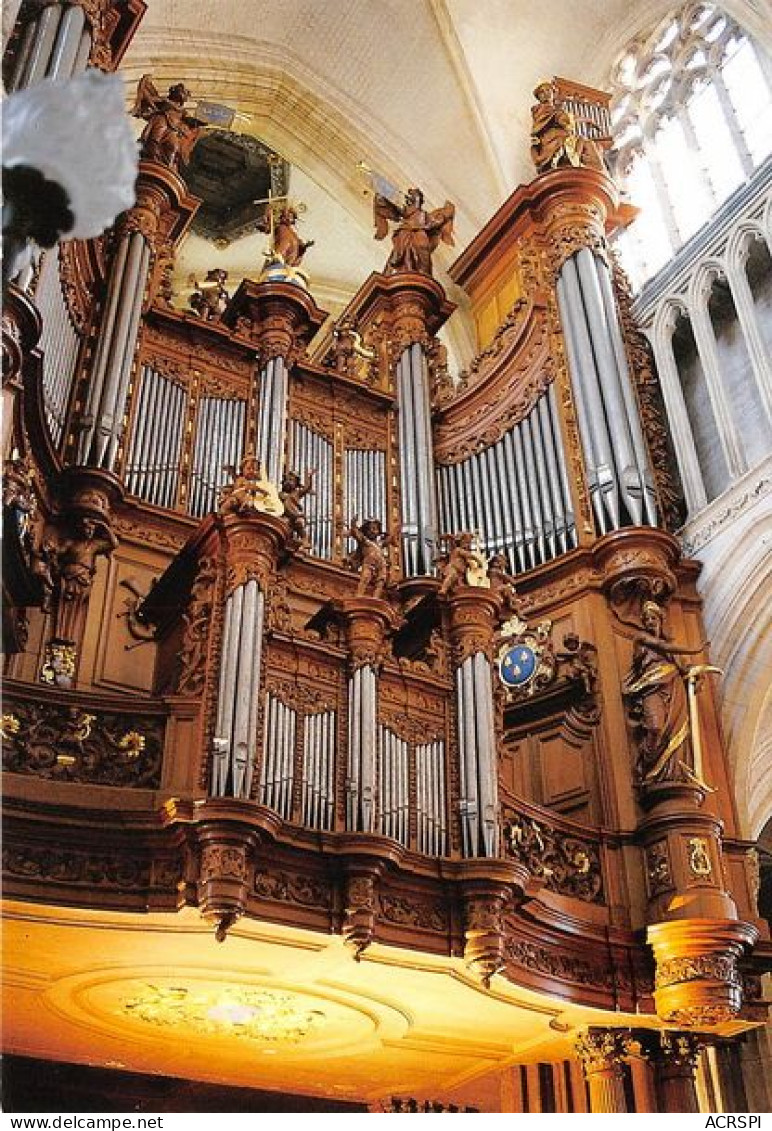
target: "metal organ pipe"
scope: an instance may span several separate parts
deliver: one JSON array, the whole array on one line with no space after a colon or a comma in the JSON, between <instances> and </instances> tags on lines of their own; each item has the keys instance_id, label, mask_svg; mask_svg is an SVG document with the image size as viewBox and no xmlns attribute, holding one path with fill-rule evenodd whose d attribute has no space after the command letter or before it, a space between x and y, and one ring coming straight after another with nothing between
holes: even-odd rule
<instances>
[{"instance_id":1,"label":"metal organ pipe","mask_svg":"<svg viewBox=\"0 0 772 1131\"><path fill-rule=\"evenodd\" d=\"M519 572L534 567L576 546L576 537L566 464L557 415L554 392L551 387L539 399L526 417L510 429L495 443L458 463L438 469L443 529L451 534L465 530L480 533L484 549L489 554L500 551L506 554L512 571Z\"/></svg>"},{"instance_id":2,"label":"metal organ pipe","mask_svg":"<svg viewBox=\"0 0 772 1131\"><path fill-rule=\"evenodd\" d=\"M575 388L580 430L584 447L591 495L601 534L629 523L656 523L656 511L651 473L628 368L608 266L586 247L564 263L558 283L558 299L570 370Z\"/></svg>"},{"instance_id":3,"label":"metal organ pipe","mask_svg":"<svg viewBox=\"0 0 772 1131\"><path fill-rule=\"evenodd\" d=\"M433 464L427 364L421 344L415 343L404 350L397 364L397 381L399 397L399 425L403 530L403 555L407 576L417 576L432 573L437 535L437 510Z\"/></svg>"},{"instance_id":4,"label":"metal organ pipe","mask_svg":"<svg viewBox=\"0 0 772 1131\"><path fill-rule=\"evenodd\" d=\"M83 9L80 5L74 4L65 8L62 14L47 73L47 77L54 78L67 78L72 76L75 72L76 61L78 57L85 20L85 15Z\"/></svg>"},{"instance_id":5,"label":"metal organ pipe","mask_svg":"<svg viewBox=\"0 0 772 1131\"><path fill-rule=\"evenodd\" d=\"M202 397L199 402L194 449L190 478L191 487L188 499L188 511L197 517L201 517L217 508L219 491L230 478L230 469L238 466L243 451L246 416L246 402L240 399L217 397Z\"/></svg>"},{"instance_id":6,"label":"metal organ pipe","mask_svg":"<svg viewBox=\"0 0 772 1131\"><path fill-rule=\"evenodd\" d=\"M310 469L316 469L313 492L303 500L311 554L328 559L332 556L333 474L333 445L323 436L297 420L292 420L290 430L291 466L304 479Z\"/></svg>"},{"instance_id":7,"label":"metal organ pipe","mask_svg":"<svg viewBox=\"0 0 772 1131\"><path fill-rule=\"evenodd\" d=\"M42 387L44 408L53 443L58 447L62 438L70 395L75 375L81 339L70 317L61 286L58 253L53 250L45 255L34 300L41 315L42 325L39 347L43 354L43 370Z\"/></svg>"},{"instance_id":8,"label":"metal organ pipe","mask_svg":"<svg viewBox=\"0 0 772 1131\"><path fill-rule=\"evenodd\" d=\"M287 417L288 373L285 359L279 356L269 360L261 372L260 385L260 404L258 416L257 445L258 457L268 479L278 484L282 476L284 460L284 453Z\"/></svg>"}]
</instances>

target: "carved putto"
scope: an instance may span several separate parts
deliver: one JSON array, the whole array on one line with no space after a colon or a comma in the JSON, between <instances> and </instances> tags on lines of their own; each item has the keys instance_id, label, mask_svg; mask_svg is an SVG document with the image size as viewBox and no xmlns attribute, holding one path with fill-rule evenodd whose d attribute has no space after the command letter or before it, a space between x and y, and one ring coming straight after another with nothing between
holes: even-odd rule
<instances>
[{"instance_id":1,"label":"carved putto","mask_svg":"<svg viewBox=\"0 0 772 1131\"><path fill-rule=\"evenodd\" d=\"M305 516L301 501L311 493L315 469L309 469L304 483L295 471L287 471L283 478L280 493L280 498L284 507L284 513L290 524L294 541L300 547L308 546L308 539Z\"/></svg>"},{"instance_id":2,"label":"carved putto","mask_svg":"<svg viewBox=\"0 0 772 1131\"><path fill-rule=\"evenodd\" d=\"M347 565L360 573L357 595L365 595L382 598L390 578L390 561L389 550L394 541L394 537L385 532L379 519L371 518L363 521L360 527L355 516L351 521L348 534L356 543L356 549L348 556Z\"/></svg>"},{"instance_id":3,"label":"carved putto","mask_svg":"<svg viewBox=\"0 0 772 1131\"><path fill-rule=\"evenodd\" d=\"M233 482L222 489L219 511L220 515L233 514L252 514L261 513L279 516L284 515L284 506L275 485L265 476L259 461L254 455L248 455L243 458L238 473Z\"/></svg>"},{"instance_id":4,"label":"carved putto","mask_svg":"<svg viewBox=\"0 0 772 1131\"><path fill-rule=\"evenodd\" d=\"M488 576L491 589L500 600L502 611L506 614L518 614L520 606L516 590L516 579L508 570L508 561L505 555L499 552L493 555L488 562Z\"/></svg>"},{"instance_id":5,"label":"carved putto","mask_svg":"<svg viewBox=\"0 0 772 1131\"><path fill-rule=\"evenodd\" d=\"M579 135L573 114L558 100L556 87L552 82L545 82L538 85L533 93L538 102L532 107L531 156L537 172L541 173L560 166L586 167L604 169L604 163L599 149L593 141Z\"/></svg>"},{"instance_id":6,"label":"carved putto","mask_svg":"<svg viewBox=\"0 0 772 1131\"><path fill-rule=\"evenodd\" d=\"M177 83L169 88L167 96L160 95L149 75L143 75L139 82L132 114L136 117L145 119L147 123L141 135L142 154L144 158L167 166L174 171L178 171L179 167L188 163L193 149L205 126L204 122L185 113L185 106L192 96L183 83Z\"/></svg>"},{"instance_id":7,"label":"carved putto","mask_svg":"<svg viewBox=\"0 0 772 1131\"><path fill-rule=\"evenodd\" d=\"M211 321L219 320L227 307L231 297L225 286L228 276L228 272L220 267L208 270L203 286L194 277L190 278L194 289L188 301L191 311L204 320Z\"/></svg>"},{"instance_id":8,"label":"carved putto","mask_svg":"<svg viewBox=\"0 0 772 1131\"><path fill-rule=\"evenodd\" d=\"M469 586L481 588L490 588L491 584L488 574L488 564L475 535L466 532L453 536L445 536L450 549L438 559L438 572L441 582L439 592L440 596L448 596L461 586Z\"/></svg>"},{"instance_id":9,"label":"carved putto","mask_svg":"<svg viewBox=\"0 0 772 1131\"><path fill-rule=\"evenodd\" d=\"M374 197L374 211L375 239L380 240L388 234L390 222L396 225L392 233L392 250L385 268L385 274L411 271L432 276L432 256L440 241L453 246L453 225L456 207L448 201L439 209L428 211L424 208L424 197L420 188L412 187L407 190L402 207L387 198L376 193Z\"/></svg>"}]
</instances>

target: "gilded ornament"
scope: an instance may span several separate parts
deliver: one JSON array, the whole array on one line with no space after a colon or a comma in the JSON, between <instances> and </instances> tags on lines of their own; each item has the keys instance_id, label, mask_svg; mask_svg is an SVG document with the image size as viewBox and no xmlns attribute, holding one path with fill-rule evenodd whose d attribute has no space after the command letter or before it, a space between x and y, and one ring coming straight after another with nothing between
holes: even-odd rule
<instances>
[{"instance_id":1,"label":"gilded ornament","mask_svg":"<svg viewBox=\"0 0 772 1131\"><path fill-rule=\"evenodd\" d=\"M220 515L233 514L249 515L261 513L278 516L284 515L284 507L277 488L265 475L257 458L252 455L245 455L233 482L222 489L219 510Z\"/></svg>"},{"instance_id":2,"label":"gilded ornament","mask_svg":"<svg viewBox=\"0 0 772 1131\"><path fill-rule=\"evenodd\" d=\"M440 581L439 596L448 596L464 585L479 588L489 589L491 584L488 574L488 562L480 546L478 537L468 531L455 535L446 535L444 540L448 548L437 560L438 574Z\"/></svg>"},{"instance_id":3,"label":"gilded ornament","mask_svg":"<svg viewBox=\"0 0 772 1131\"><path fill-rule=\"evenodd\" d=\"M704 838L694 837L689 839L687 843L689 867L692 874L700 878L709 878L712 874L712 866L707 842Z\"/></svg>"},{"instance_id":4,"label":"gilded ornament","mask_svg":"<svg viewBox=\"0 0 772 1131\"><path fill-rule=\"evenodd\" d=\"M503 642L497 657L499 676L510 697L530 697L554 680L556 672L556 660L551 643L552 621L546 620L531 629L516 613L503 624L500 634Z\"/></svg>"},{"instance_id":5,"label":"gilded ornament","mask_svg":"<svg viewBox=\"0 0 772 1131\"><path fill-rule=\"evenodd\" d=\"M137 758L145 748L146 742L145 737L135 730L131 730L121 737L118 742L118 748L129 758Z\"/></svg>"}]
</instances>

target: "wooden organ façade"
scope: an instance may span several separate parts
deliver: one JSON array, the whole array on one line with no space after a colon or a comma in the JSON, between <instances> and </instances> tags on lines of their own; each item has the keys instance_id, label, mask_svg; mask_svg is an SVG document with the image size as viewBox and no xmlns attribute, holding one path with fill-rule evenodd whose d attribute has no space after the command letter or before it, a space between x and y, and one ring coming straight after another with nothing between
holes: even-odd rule
<instances>
[{"instance_id":1,"label":"wooden organ fa\u00e7ade","mask_svg":"<svg viewBox=\"0 0 772 1131\"><path fill-rule=\"evenodd\" d=\"M5 894L14 899L125 912L197 907L222 941L248 919L342 937L354 961L376 944L458 961L483 989L505 983L587 1010L585 1031L555 1052L584 1064L592 1110L624 1110L623 1065L647 1041L657 1064L670 1054L655 1030L675 1026L688 1046L684 1072L661 1076L661 1103L694 1104L695 1040L728 1037L763 1019L758 980L770 947L753 907L746 846L737 836L712 680L702 640L696 566L678 550L678 500L649 352L630 318L630 297L607 240L620 215L616 190L603 169L559 161L513 194L454 263L450 277L468 292L480 350L460 380L451 377L439 332L455 308L431 274L396 269L369 277L333 325L296 272L274 268L244 282L212 317L178 310L167 286L176 251L198 206L176 165L144 156L134 206L104 239L46 255L35 291L9 294L8 387L17 407L5 484L9 659L4 718L6 779Z\"/></svg>"}]
</instances>

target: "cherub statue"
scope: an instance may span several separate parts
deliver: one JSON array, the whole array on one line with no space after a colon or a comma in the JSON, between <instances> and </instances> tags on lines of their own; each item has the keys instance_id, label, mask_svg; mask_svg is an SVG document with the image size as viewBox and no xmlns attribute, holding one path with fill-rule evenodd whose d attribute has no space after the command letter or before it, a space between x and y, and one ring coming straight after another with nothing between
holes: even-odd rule
<instances>
[{"instance_id":1,"label":"cherub statue","mask_svg":"<svg viewBox=\"0 0 772 1131\"><path fill-rule=\"evenodd\" d=\"M280 498L284 506L284 513L288 520L295 540L302 547L308 545L305 515L301 502L304 497L312 493L312 487L315 469L309 469L304 484L296 472L292 471L286 472L283 478L280 493Z\"/></svg>"},{"instance_id":2,"label":"cherub statue","mask_svg":"<svg viewBox=\"0 0 772 1131\"><path fill-rule=\"evenodd\" d=\"M454 536L446 536L446 540L450 545L449 551L438 559L441 583L439 591L439 596L447 596L461 586L467 585L472 587L491 588L487 570L487 561L478 544L475 535L465 532Z\"/></svg>"},{"instance_id":3,"label":"cherub statue","mask_svg":"<svg viewBox=\"0 0 772 1131\"><path fill-rule=\"evenodd\" d=\"M564 650L556 653L556 659L566 665L566 674L569 679L581 686L586 697L593 696L597 689L598 678L597 663L597 649L592 643L581 640L577 634L573 632L564 634L563 641Z\"/></svg>"},{"instance_id":4,"label":"cherub statue","mask_svg":"<svg viewBox=\"0 0 772 1131\"><path fill-rule=\"evenodd\" d=\"M628 703L628 712L637 732L639 753L637 770L639 781L644 785L665 780L696 780L693 772L680 755L690 733L690 725L686 685L690 670L682 667L675 656L698 654L706 647L705 642L695 649L675 645L665 633L665 611L656 601L644 600L640 617L644 629L635 634L631 667L623 683L623 691Z\"/></svg>"},{"instance_id":5,"label":"cherub statue","mask_svg":"<svg viewBox=\"0 0 772 1131\"><path fill-rule=\"evenodd\" d=\"M192 96L182 82L171 86L166 97L159 94L149 75L143 75L138 84L135 102L131 112L134 116L145 119L147 123L141 135L142 157L167 166L174 171L178 171L179 167L188 163L192 150L205 126L204 122L185 113L185 104Z\"/></svg>"},{"instance_id":6,"label":"cherub statue","mask_svg":"<svg viewBox=\"0 0 772 1131\"><path fill-rule=\"evenodd\" d=\"M357 331L354 321L344 316L333 326L334 352L334 364L337 371L343 374L354 375L356 371L357 358L369 366L377 360L377 353L375 349L365 346L361 334Z\"/></svg>"},{"instance_id":7,"label":"cherub statue","mask_svg":"<svg viewBox=\"0 0 772 1131\"><path fill-rule=\"evenodd\" d=\"M232 513L239 514L262 513L280 516L284 513L284 506L275 485L265 477L259 460L253 455L245 455L233 482L222 489L219 513L223 515Z\"/></svg>"},{"instance_id":8,"label":"cherub statue","mask_svg":"<svg viewBox=\"0 0 772 1131\"><path fill-rule=\"evenodd\" d=\"M211 321L219 320L227 307L231 297L225 287L228 276L228 271L221 268L215 268L208 271L204 282L211 285L200 285L195 277L191 277L194 289L189 299L189 305L192 311L203 319Z\"/></svg>"},{"instance_id":9,"label":"cherub statue","mask_svg":"<svg viewBox=\"0 0 772 1131\"><path fill-rule=\"evenodd\" d=\"M497 552L489 560L487 570L491 590L500 598L502 611L508 614L515 614L519 612L520 604L516 591L516 578L508 572L508 560L503 553Z\"/></svg>"},{"instance_id":10,"label":"cherub statue","mask_svg":"<svg viewBox=\"0 0 772 1131\"><path fill-rule=\"evenodd\" d=\"M553 82L545 82L538 85L533 92L538 102L532 107L531 156L537 171L541 173L562 165L581 166L604 169L603 159L599 148L591 139L582 137L578 132L573 114L557 101L557 92Z\"/></svg>"},{"instance_id":11,"label":"cherub statue","mask_svg":"<svg viewBox=\"0 0 772 1131\"><path fill-rule=\"evenodd\" d=\"M288 203L277 212L269 208L257 224L258 230L271 234L271 246L268 253L269 262L278 262L293 269L299 267L307 250L314 245L314 241L302 241L295 230L299 217L298 208Z\"/></svg>"},{"instance_id":12,"label":"cherub statue","mask_svg":"<svg viewBox=\"0 0 772 1131\"><path fill-rule=\"evenodd\" d=\"M360 577L356 595L366 595L381 598L389 581L390 566L389 557L389 547L394 544L394 537L383 531L380 520L373 518L365 520L359 527L356 516L352 520L347 534L356 541L356 548L349 556L347 560L348 567L359 571Z\"/></svg>"},{"instance_id":13,"label":"cherub statue","mask_svg":"<svg viewBox=\"0 0 772 1131\"><path fill-rule=\"evenodd\" d=\"M453 231L455 207L449 200L439 209L427 212L424 208L424 197L420 188L412 187L405 194L404 206L400 207L390 200L378 194L374 195L374 211L375 239L380 240L388 234L390 221L397 225L392 234L392 250L385 268L385 273L412 272L432 275L432 255L441 240L450 246L454 246Z\"/></svg>"}]
</instances>

